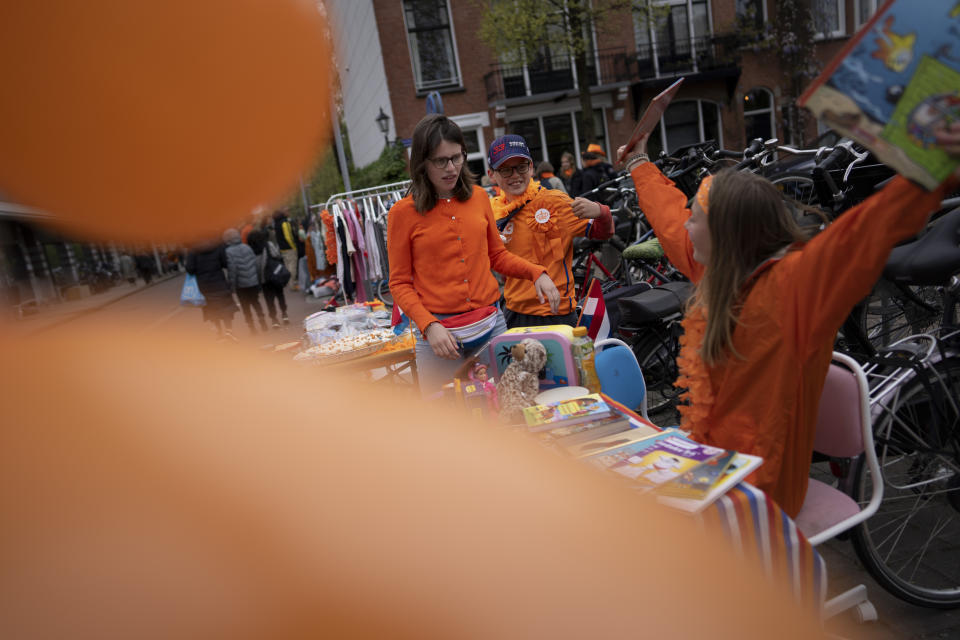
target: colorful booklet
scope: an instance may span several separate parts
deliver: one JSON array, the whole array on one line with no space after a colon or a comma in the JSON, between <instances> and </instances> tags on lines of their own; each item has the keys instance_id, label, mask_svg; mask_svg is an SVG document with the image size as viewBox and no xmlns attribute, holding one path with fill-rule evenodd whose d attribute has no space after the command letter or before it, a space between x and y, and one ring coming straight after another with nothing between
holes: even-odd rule
<instances>
[{"instance_id":1,"label":"colorful booklet","mask_svg":"<svg viewBox=\"0 0 960 640\"><path fill-rule=\"evenodd\" d=\"M934 130L960 119L960 4L956 0L888 0L854 36L798 100L798 104L807 108L836 130L871 149L880 160L905 176L932 190L947 178L960 163L935 146Z\"/></svg>"},{"instance_id":2,"label":"colorful booklet","mask_svg":"<svg viewBox=\"0 0 960 640\"><path fill-rule=\"evenodd\" d=\"M705 496L699 499L691 498L684 498L662 495L658 490L657 501L672 508L691 513L698 513L714 502L726 493L762 464L763 459L757 456L740 453L736 453L726 470L722 478L712 486Z\"/></svg>"},{"instance_id":3,"label":"colorful booklet","mask_svg":"<svg viewBox=\"0 0 960 640\"><path fill-rule=\"evenodd\" d=\"M626 477L632 480L640 487L653 488L675 479L702 463L724 454L725 450L695 442L686 437L678 430L670 429L643 439L587 456L585 460L594 465Z\"/></svg>"},{"instance_id":4,"label":"colorful booklet","mask_svg":"<svg viewBox=\"0 0 960 640\"><path fill-rule=\"evenodd\" d=\"M702 499L723 477L736 454L734 450L727 450L721 455L697 466L671 481L659 486L657 490L660 495L664 495L682 498Z\"/></svg>"},{"instance_id":5,"label":"colorful booklet","mask_svg":"<svg viewBox=\"0 0 960 640\"><path fill-rule=\"evenodd\" d=\"M602 419L621 415L615 411L603 400L599 394L590 394L581 397L545 404L531 406L524 409L523 414L526 424L531 432L538 432Z\"/></svg>"}]
</instances>

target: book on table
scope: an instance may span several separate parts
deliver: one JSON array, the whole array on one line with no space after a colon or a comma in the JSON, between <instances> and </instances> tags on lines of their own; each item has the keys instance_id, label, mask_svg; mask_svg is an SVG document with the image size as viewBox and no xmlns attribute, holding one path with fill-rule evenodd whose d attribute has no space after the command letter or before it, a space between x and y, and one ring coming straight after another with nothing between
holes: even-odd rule
<instances>
[{"instance_id":1,"label":"book on table","mask_svg":"<svg viewBox=\"0 0 960 640\"><path fill-rule=\"evenodd\" d=\"M620 413L611 408L598 394L589 394L584 396L561 401L527 407L523 411L525 423L531 432L539 432L617 416L622 417Z\"/></svg>"},{"instance_id":2,"label":"book on table","mask_svg":"<svg viewBox=\"0 0 960 640\"><path fill-rule=\"evenodd\" d=\"M597 436L589 440L573 443L565 447L569 453L575 457L582 457L648 438L648 437L662 433L661 429L639 421L630 420L631 429L602 436Z\"/></svg>"},{"instance_id":3,"label":"book on table","mask_svg":"<svg viewBox=\"0 0 960 640\"><path fill-rule=\"evenodd\" d=\"M669 429L653 435L587 455L581 458L591 464L630 479L640 488L651 489L677 478L700 464L718 457L726 453L723 449L702 444L689 439L676 429Z\"/></svg>"},{"instance_id":4,"label":"book on table","mask_svg":"<svg viewBox=\"0 0 960 640\"><path fill-rule=\"evenodd\" d=\"M582 444L600 438L634 429L634 424L625 416L617 414L605 417L594 420L561 426L545 431L538 432L537 436L546 444L558 446L568 451L574 450Z\"/></svg>"},{"instance_id":5,"label":"book on table","mask_svg":"<svg viewBox=\"0 0 960 640\"><path fill-rule=\"evenodd\" d=\"M935 145L934 130L960 120L960 12L958 0L888 0L876 13L847 43L798 100L798 104L808 109L837 131L869 148L880 160L900 173L932 190L947 178L960 163Z\"/></svg>"},{"instance_id":6,"label":"book on table","mask_svg":"<svg viewBox=\"0 0 960 640\"><path fill-rule=\"evenodd\" d=\"M665 495L668 490L665 486L657 491L657 500L666 506L690 513L698 513L714 502L743 480L758 467L762 464L763 459L757 456L737 452L733 456L721 477L713 483L703 496L699 498Z\"/></svg>"}]
</instances>

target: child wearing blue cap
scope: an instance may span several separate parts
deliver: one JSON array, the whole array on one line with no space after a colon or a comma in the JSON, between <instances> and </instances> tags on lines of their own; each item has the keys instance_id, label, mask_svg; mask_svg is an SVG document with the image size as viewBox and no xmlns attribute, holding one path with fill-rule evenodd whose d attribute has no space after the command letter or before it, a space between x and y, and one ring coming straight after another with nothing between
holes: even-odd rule
<instances>
[{"instance_id":1,"label":"child wearing blue cap","mask_svg":"<svg viewBox=\"0 0 960 640\"><path fill-rule=\"evenodd\" d=\"M577 321L576 303L572 270L572 240L579 235L601 240L611 237L614 231L613 220L608 206L582 198L572 199L561 191L545 188L540 182L533 180L533 160L524 137L509 133L494 140L488 151L489 177L500 189L500 194L490 200L506 248L511 252L544 267L561 294L560 308L555 311L541 301L528 280L507 276L504 289L505 305L504 315L508 327L562 324L575 325Z\"/></svg>"}]
</instances>

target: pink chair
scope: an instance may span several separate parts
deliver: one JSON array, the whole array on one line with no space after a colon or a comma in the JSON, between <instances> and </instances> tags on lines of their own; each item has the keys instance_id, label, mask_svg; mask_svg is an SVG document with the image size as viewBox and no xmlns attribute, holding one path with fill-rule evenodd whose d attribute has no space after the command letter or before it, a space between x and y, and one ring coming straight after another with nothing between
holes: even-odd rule
<instances>
[{"instance_id":1,"label":"pink chair","mask_svg":"<svg viewBox=\"0 0 960 640\"><path fill-rule=\"evenodd\" d=\"M813 478L810 479L804 503L795 521L810 543L815 546L852 528L873 515L878 509L883 496L883 482L873 440L867 379L859 363L845 355L835 352L826 379L819 406L814 445L814 450L832 457L853 458L863 454L873 480L873 492L869 503L863 508L843 491ZM877 619L877 612L868 599L865 585L859 585L825 602L822 617L827 618L854 606L861 621Z\"/></svg>"}]
</instances>

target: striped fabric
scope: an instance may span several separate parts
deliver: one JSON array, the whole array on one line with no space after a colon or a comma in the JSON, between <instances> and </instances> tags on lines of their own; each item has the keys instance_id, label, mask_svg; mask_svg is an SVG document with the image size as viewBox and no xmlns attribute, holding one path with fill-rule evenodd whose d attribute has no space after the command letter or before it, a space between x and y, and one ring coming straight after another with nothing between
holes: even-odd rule
<instances>
[{"instance_id":1,"label":"striped fabric","mask_svg":"<svg viewBox=\"0 0 960 640\"><path fill-rule=\"evenodd\" d=\"M819 614L825 601L827 576L825 562L818 552L809 544L792 519L761 491L743 481L698 516L705 525L719 525L740 557L754 556L759 559L766 573L774 581L791 585L792 592L796 600Z\"/></svg>"},{"instance_id":2,"label":"striped fabric","mask_svg":"<svg viewBox=\"0 0 960 640\"><path fill-rule=\"evenodd\" d=\"M827 575L825 562L818 552L812 547L787 514L760 490L745 482L742 482L695 517L704 526L721 527L738 557L744 558L752 556L758 558L767 575L774 581L791 585L791 592L798 602L820 615L826 596ZM656 427L628 408L604 395L604 401L634 421Z\"/></svg>"}]
</instances>

